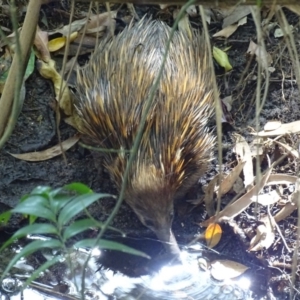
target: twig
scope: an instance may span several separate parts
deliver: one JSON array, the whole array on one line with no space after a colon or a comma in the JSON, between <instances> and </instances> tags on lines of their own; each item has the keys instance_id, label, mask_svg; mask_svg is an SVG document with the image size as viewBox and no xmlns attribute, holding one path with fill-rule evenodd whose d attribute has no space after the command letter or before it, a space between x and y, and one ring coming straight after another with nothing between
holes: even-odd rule
<instances>
[{"instance_id":1,"label":"twig","mask_svg":"<svg viewBox=\"0 0 300 300\"><path fill-rule=\"evenodd\" d=\"M179 22L187 8L194 3L195 0L189 0L181 9L177 17L174 22L173 26L170 32L169 38L166 45L163 59L158 73L152 86L150 90L149 95L145 103L144 113L142 114L138 130L137 135L134 142L123 177L123 180L121 188L118 199L115 205L113 210L106 221L103 225L95 241L95 245L97 245L108 227L111 223L118 212L120 208L124 198L125 192L130 171L132 164L136 156L142 137L144 130L144 126L150 109L153 103L155 94L157 90L164 68L171 42L174 35ZM92 254L90 253L83 267L83 278L85 277L85 273L87 264ZM82 280L81 291L82 295L84 298L85 284L84 279Z\"/></svg>"},{"instance_id":2,"label":"twig","mask_svg":"<svg viewBox=\"0 0 300 300\"><path fill-rule=\"evenodd\" d=\"M0 101L0 136L2 136L0 143L0 150L9 137L15 125L17 116L20 109L18 102L24 75L29 58L30 51L35 34L38 21L41 4L41 0L30 0L28 5L23 27L20 34L20 46L21 50L20 52L21 56L19 58L17 52L14 56L3 91Z\"/></svg>"}]
</instances>

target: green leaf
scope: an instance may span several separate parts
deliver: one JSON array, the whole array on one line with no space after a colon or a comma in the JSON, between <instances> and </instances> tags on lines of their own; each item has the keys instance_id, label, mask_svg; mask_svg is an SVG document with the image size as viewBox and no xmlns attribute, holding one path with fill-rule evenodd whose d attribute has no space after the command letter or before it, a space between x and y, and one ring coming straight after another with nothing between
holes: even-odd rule
<instances>
[{"instance_id":1,"label":"green leaf","mask_svg":"<svg viewBox=\"0 0 300 300\"><path fill-rule=\"evenodd\" d=\"M49 194L51 192L51 188L48 186L36 186L38 187L34 188L30 194L31 195L47 194Z\"/></svg>"},{"instance_id":2,"label":"green leaf","mask_svg":"<svg viewBox=\"0 0 300 300\"><path fill-rule=\"evenodd\" d=\"M100 228L104 225L103 224L94 219L83 219L74 222L65 229L63 236L64 242L65 242L71 237L75 235L91 228L92 227ZM107 229L120 233L122 236L126 236L126 234L122 231L116 228L109 226Z\"/></svg>"},{"instance_id":3,"label":"green leaf","mask_svg":"<svg viewBox=\"0 0 300 300\"><path fill-rule=\"evenodd\" d=\"M57 197L61 192L62 194L63 189L62 188L59 188L49 191L49 193L48 193L50 198L54 198Z\"/></svg>"},{"instance_id":4,"label":"green leaf","mask_svg":"<svg viewBox=\"0 0 300 300\"><path fill-rule=\"evenodd\" d=\"M225 68L226 72L230 71L232 68L231 63L230 65L229 59L227 53L218 48L214 46L213 49L213 56L215 60L216 60L219 65Z\"/></svg>"},{"instance_id":5,"label":"green leaf","mask_svg":"<svg viewBox=\"0 0 300 300\"><path fill-rule=\"evenodd\" d=\"M84 220L80 220L76 221L66 228L63 234L63 239L65 243L70 237L77 235L75 234L77 234L89 229L94 226L97 226L97 222L91 219L82 219Z\"/></svg>"},{"instance_id":6,"label":"green leaf","mask_svg":"<svg viewBox=\"0 0 300 300\"><path fill-rule=\"evenodd\" d=\"M76 192L77 194L81 194L80 195L93 193L93 192L87 185L80 183L76 182L64 186L64 189Z\"/></svg>"},{"instance_id":7,"label":"green leaf","mask_svg":"<svg viewBox=\"0 0 300 300\"><path fill-rule=\"evenodd\" d=\"M5 55L0 58L1 71L0 74L0 81L1 83L5 83L9 72L9 70L11 67L12 60L11 57L9 58ZM35 55L33 49L31 49L30 57L29 58L24 77L25 80L33 73L35 65Z\"/></svg>"},{"instance_id":8,"label":"green leaf","mask_svg":"<svg viewBox=\"0 0 300 300\"><path fill-rule=\"evenodd\" d=\"M29 218L29 222L30 224L34 224L38 217L33 215L30 215Z\"/></svg>"},{"instance_id":9,"label":"green leaf","mask_svg":"<svg viewBox=\"0 0 300 300\"><path fill-rule=\"evenodd\" d=\"M74 247L81 248L92 248L96 246L100 246L98 247L102 249L107 249L119 251L127 253L138 256L141 256L150 259L150 256L149 256L143 252L140 251L122 244L117 242L101 239L100 240L98 244L95 244L95 239L85 239L75 243Z\"/></svg>"},{"instance_id":10,"label":"green leaf","mask_svg":"<svg viewBox=\"0 0 300 300\"><path fill-rule=\"evenodd\" d=\"M94 194L82 195L78 196L73 199L62 209L60 213L58 218L58 222L59 226L62 226L66 224L74 217L80 212L82 211L90 205L101 198L108 197L112 196L108 194L92 193Z\"/></svg>"},{"instance_id":11,"label":"green leaf","mask_svg":"<svg viewBox=\"0 0 300 300\"><path fill-rule=\"evenodd\" d=\"M8 222L11 216L11 214L12 214L10 210L5 212L4 211L1 215L0 213L0 225L4 225L2 224L6 225Z\"/></svg>"},{"instance_id":12,"label":"green leaf","mask_svg":"<svg viewBox=\"0 0 300 300\"><path fill-rule=\"evenodd\" d=\"M54 225L48 224L33 224L24 227L20 229L11 236L8 241L6 241L2 247L1 246L0 251L2 250L12 243L17 239L24 237L31 234L58 234L57 230Z\"/></svg>"},{"instance_id":13,"label":"green leaf","mask_svg":"<svg viewBox=\"0 0 300 300\"><path fill-rule=\"evenodd\" d=\"M19 202L23 202L24 201L29 197L30 197L30 194L26 194L21 197Z\"/></svg>"},{"instance_id":14,"label":"green leaf","mask_svg":"<svg viewBox=\"0 0 300 300\"><path fill-rule=\"evenodd\" d=\"M52 248L50 249L57 248L62 248L63 245L60 241L53 239L44 241L41 240L37 240L32 242L26 246L10 260L10 261L4 272L2 273L1 280L5 277L10 270L20 258L29 256L31 254L41 249L48 248Z\"/></svg>"},{"instance_id":15,"label":"green leaf","mask_svg":"<svg viewBox=\"0 0 300 300\"><path fill-rule=\"evenodd\" d=\"M67 194L63 194L63 192L60 193L62 194L57 194L55 197L50 200L50 206L53 212L55 212L56 215L58 215L60 210L70 202L75 196L74 196Z\"/></svg>"},{"instance_id":16,"label":"green leaf","mask_svg":"<svg viewBox=\"0 0 300 300\"><path fill-rule=\"evenodd\" d=\"M33 49L31 49L31 51L29 59L25 73L24 79L27 80L28 77L33 73L35 65L35 55Z\"/></svg>"},{"instance_id":17,"label":"green leaf","mask_svg":"<svg viewBox=\"0 0 300 300\"><path fill-rule=\"evenodd\" d=\"M35 215L33 216L44 218L53 222L55 222L56 218L55 214L48 208L49 204L48 200L43 197L39 195L31 195L24 201L20 203L14 208L10 212L31 215Z\"/></svg>"}]
</instances>

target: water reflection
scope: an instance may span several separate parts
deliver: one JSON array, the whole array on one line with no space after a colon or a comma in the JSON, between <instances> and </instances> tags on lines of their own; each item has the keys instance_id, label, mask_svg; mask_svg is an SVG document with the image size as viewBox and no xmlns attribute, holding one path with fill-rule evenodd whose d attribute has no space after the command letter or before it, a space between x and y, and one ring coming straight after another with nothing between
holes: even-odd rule
<instances>
[{"instance_id":1,"label":"water reflection","mask_svg":"<svg viewBox=\"0 0 300 300\"><path fill-rule=\"evenodd\" d=\"M143 299L147 300L156 299L189 299L222 300L251 299L249 290L242 283L248 279L244 276L242 282L228 280L220 282L213 279L208 269L204 270L200 268L198 263L199 253L193 253L183 250L181 256L182 264L174 264L166 259L162 260L154 258L150 261L136 257L138 263L133 265L143 272L150 270L147 275L131 277L125 275L119 271L108 268L103 264L107 258L108 266L111 262L107 251L102 251L94 248L91 252L92 257L85 270L85 287L84 294L86 299L108 300L113 299L127 300L132 299ZM72 262L72 270L66 267L66 260L47 270L23 292L23 299L72 299L81 297L82 271L89 252L85 249L73 250L69 258ZM20 286L20 280L24 281L29 277L31 272L47 260L53 259L57 253L49 251L37 254L16 264L11 275L4 280L1 287L2 299L21 299ZM130 255L117 252L113 252L116 262L124 260L120 269L125 268L126 262L131 263L133 259ZM8 252L0 254L5 256L14 254ZM154 253L159 253L158 249L154 249ZM103 267L99 271L99 262ZM14 289L14 283L19 290Z\"/></svg>"}]
</instances>

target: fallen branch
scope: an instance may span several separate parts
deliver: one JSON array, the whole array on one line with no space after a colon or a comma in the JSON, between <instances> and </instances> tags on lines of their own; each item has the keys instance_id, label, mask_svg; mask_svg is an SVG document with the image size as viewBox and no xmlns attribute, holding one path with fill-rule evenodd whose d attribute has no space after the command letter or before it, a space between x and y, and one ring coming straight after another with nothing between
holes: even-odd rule
<instances>
[{"instance_id":1,"label":"fallen branch","mask_svg":"<svg viewBox=\"0 0 300 300\"><path fill-rule=\"evenodd\" d=\"M261 6L266 5L299 5L299 0L262 0L260 1L254 0L202 0L196 0L196 4L212 7L229 6L240 5L257 5L259 2ZM162 4L177 5L183 5L188 1L182 0L131 0L130 3L138 5L151 5L149 4L156 5ZM75 0L78 2L89 2L93 1L98 2L103 4L107 2L103 0ZM110 3L128 3L128 0L114 0Z\"/></svg>"}]
</instances>

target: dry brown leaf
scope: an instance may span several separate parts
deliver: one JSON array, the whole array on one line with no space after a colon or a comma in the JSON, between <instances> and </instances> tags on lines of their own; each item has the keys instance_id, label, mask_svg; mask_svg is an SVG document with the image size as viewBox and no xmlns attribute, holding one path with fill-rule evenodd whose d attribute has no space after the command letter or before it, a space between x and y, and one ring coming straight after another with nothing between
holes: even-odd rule
<instances>
[{"instance_id":1,"label":"dry brown leaf","mask_svg":"<svg viewBox=\"0 0 300 300\"><path fill-rule=\"evenodd\" d=\"M287 203L275 216L274 219L278 222L284 219L293 213L295 209L299 208L299 203L300 193L299 189L300 185L300 178L296 177L295 186L295 190L292 194L290 198L291 198L291 202Z\"/></svg>"},{"instance_id":2,"label":"dry brown leaf","mask_svg":"<svg viewBox=\"0 0 300 300\"><path fill-rule=\"evenodd\" d=\"M293 203L289 202L274 216L274 219L277 223L285 219L289 216L298 208L296 203Z\"/></svg>"},{"instance_id":3,"label":"dry brown leaf","mask_svg":"<svg viewBox=\"0 0 300 300\"><path fill-rule=\"evenodd\" d=\"M232 109L233 98L231 94L230 96L228 96L222 99L222 103L226 106L226 109L230 112Z\"/></svg>"},{"instance_id":4,"label":"dry brown leaf","mask_svg":"<svg viewBox=\"0 0 300 300\"><path fill-rule=\"evenodd\" d=\"M106 29L106 27L104 26L99 26L94 28L88 29L87 29L85 33L87 34L85 35L94 36L96 37L98 33L98 37L101 37L102 35L101 33L105 31Z\"/></svg>"},{"instance_id":5,"label":"dry brown leaf","mask_svg":"<svg viewBox=\"0 0 300 300\"><path fill-rule=\"evenodd\" d=\"M221 196L225 194L231 190L233 186L240 174L243 169L246 162L244 161L239 161L237 166L232 169L228 175L224 177L222 181L220 186L220 190Z\"/></svg>"},{"instance_id":6,"label":"dry brown leaf","mask_svg":"<svg viewBox=\"0 0 300 300\"><path fill-rule=\"evenodd\" d=\"M275 140L274 142L281 146L294 156L295 158L299 158L299 152L291 147L291 146L288 145Z\"/></svg>"},{"instance_id":7,"label":"dry brown leaf","mask_svg":"<svg viewBox=\"0 0 300 300\"><path fill-rule=\"evenodd\" d=\"M218 244L222 236L222 229L219 224L215 223L213 223L208 226L205 232L205 237L207 245L210 248L212 248Z\"/></svg>"},{"instance_id":8,"label":"dry brown leaf","mask_svg":"<svg viewBox=\"0 0 300 300\"><path fill-rule=\"evenodd\" d=\"M66 84L62 79L59 73L56 71L55 67L55 63L52 59L47 63L44 62L40 60L38 62L38 69L40 73L44 78L49 79L53 82L54 87L56 96L56 99L58 99L60 94L60 88L62 88L62 92L60 101L59 102L59 107L61 108L65 115L69 116L72 115L73 110L73 106L72 104L70 95L69 90Z\"/></svg>"},{"instance_id":9,"label":"dry brown leaf","mask_svg":"<svg viewBox=\"0 0 300 300\"><path fill-rule=\"evenodd\" d=\"M50 53L48 47L48 33L44 31L41 31L39 27L37 27L37 29L34 41L35 51L36 56L40 59L45 62L49 62L51 58Z\"/></svg>"},{"instance_id":10,"label":"dry brown leaf","mask_svg":"<svg viewBox=\"0 0 300 300\"><path fill-rule=\"evenodd\" d=\"M264 131L270 131L278 129L280 126L281 128L281 123L282 125L281 121L269 121L265 124L264 129Z\"/></svg>"},{"instance_id":11,"label":"dry brown leaf","mask_svg":"<svg viewBox=\"0 0 300 300\"><path fill-rule=\"evenodd\" d=\"M93 36L87 35L84 36L81 44L82 34L78 34L78 36L69 46L69 50L68 55L70 56L74 56L77 54L79 45L80 45L80 48L79 55L87 54L92 52L93 51L94 51L96 43L97 43L97 38ZM59 54L64 55L65 49L63 48L56 52L56 54Z\"/></svg>"},{"instance_id":12,"label":"dry brown leaf","mask_svg":"<svg viewBox=\"0 0 300 300\"><path fill-rule=\"evenodd\" d=\"M284 30L281 28L276 28L274 32L274 36L275 38L279 38L284 36L288 34L290 33L288 32L292 33L294 31L294 27L293 25L289 25L289 27L284 29Z\"/></svg>"},{"instance_id":13,"label":"dry brown leaf","mask_svg":"<svg viewBox=\"0 0 300 300\"><path fill-rule=\"evenodd\" d=\"M253 197L258 194L265 185L271 173L272 169L271 167L261 179L259 183L255 186L248 192L238 199L238 200L231 204L226 207L216 215L201 223L200 226L202 226L206 227L210 224L213 223L226 221L231 219L238 215L242 212L247 208L248 208L251 203L253 203Z\"/></svg>"},{"instance_id":14,"label":"dry brown leaf","mask_svg":"<svg viewBox=\"0 0 300 300\"><path fill-rule=\"evenodd\" d=\"M203 222L199 225L206 227L210 224L218 221L219 222L227 220L234 217L247 208L249 205L257 200L256 193L256 185L247 193L240 198L235 202L227 207L223 210L216 216L214 216ZM299 179L295 176L283 174L270 174L272 170L269 170L262 178L258 187L260 191L265 185L277 185L282 184L286 185L293 184ZM283 219L290 214L296 209L296 205L291 204L287 204L275 217L275 221L278 222ZM262 206L266 200L262 200L261 202ZM275 201L273 197L273 200L266 199L268 201Z\"/></svg>"},{"instance_id":15,"label":"dry brown leaf","mask_svg":"<svg viewBox=\"0 0 300 300\"><path fill-rule=\"evenodd\" d=\"M300 16L300 5L285 5L286 9L287 8L296 14Z\"/></svg>"},{"instance_id":16,"label":"dry brown leaf","mask_svg":"<svg viewBox=\"0 0 300 300\"><path fill-rule=\"evenodd\" d=\"M285 174L271 174L266 184L267 185L278 185L280 184L287 185L296 183L298 177L296 176L289 175Z\"/></svg>"},{"instance_id":17,"label":"dry brown leaf","mask_svg":"<svg viewBox=\"0 0 300 300\"><path fill-rule=\"evenodd\" d=\"M230 25L224 28L218 32L213 35L213 37L223 37L227 38L231 36L237 29L238 28L238 24L232 24L234 25Z\"/></svg>"},{"instance_id":18,"label":"dry brown leaf","mask_svg":"<svg viewBox=\"0 0 300 300\"><path fill-rule=\"evenodd\" d=\"M21 160L28 161L44 161L52 158L61 154L62 154L61 148L65 151L66 151L72 147L73 145L77 143L79 139L79 135L76 135L72 137L62 142L62 143L50 148L43 151L26 153L24 154L16 154L8 153L12 156Z\"/></svg>"},{"instance_id":19,"label":"dry brown leaf","mask_svg":"<svg viewBox=\"0 0 300 300\"><path fill-rule=\"evenodd\" d=\"M256 135L262 137L268 137L281 135L300 132L300 121L296 121L294 122L293 122L285 124L280 124L282 125L278 128L274 130L270 131L266 131L264 130L257 133L253 133L251 134Z\"/></svg>"},{"instance_id":20,"label":"dry brown leaf","mask_svg":"<svg viewBox=\"0 0 300 300\"><path fill-rule=\"evenodd\" d=\"M244 192L244 184L242 178L238 177L232 188L235 193L238 194L242 192L243 190Z\"/></svg>"},{"instance_id":21,"label":"dry brown leaf","mask_svg":"<svg viewBox=\"0 0 300 300\"><path fill-rule=\"evenodd\" d=\"M209 24L211 23L211 19L214 15L213 11L209 8L204 8L205 21ZM199 9L200 11L200 7L199 5Z\"/></svg>"},{"instance_id":22,"label":"dry brown leaf","mask_svg":"<svg viewBox=\"0 0 300 300\"><path fill-rule=\"evenodd\" d=\"M248 268L248 267L244 265L234 261L226 260L218 260L211 262L211 274L214 279L222 281L226 279L232 279L237 277L243 274Z\"/></svg>"},{"instance_id":23,"label":"dry brown leaf","mask_svg":"<svg viewBox=\"0 0 300 300\"><path fill-rule=\"evenodd\" d=\"M95 34L100 31L106 30L106 28L108 28L114 32L116 23L115 19L117 16L117 11L109 11L111 12L106 12L96 15L92 15L89 19L87 26L87 30L91 33L95 33ZM83 30L82 28L81 32L81 34ZM96 30L94 29L98 29L98 31Z\"/></svg>"},{"instance_id":24,"label":"dry brown leaf","mask_svg":"<svg viewBox=\"0 0 300 300\"><path fill-rule=\"evenodd\" d=\"M70 34L68 33L78 32L82 33L84 27L86 23L88 23L86 29L94 33L91 33L96 35L97 31L92 29L98 28L99 31L103 31L104 29L109 28L114 32L116 20L115 19L117 15L117 11L109 11L111 12L106 12L96 15L92 15L87 21L87 18L86 18L79 20L74 21L70 24L66 25L61 28L55 30L47 33L50 35L60 34L64 36L68 36Z\"/></svg>"},{"instance_id":25,"label":"dry brown leaf","mask_svg":"<svg viewBox=\"0 0 300 300\"><path fill-rule=\"evenodd\" d=\"M228 26L221 28L223 29L213 35L213 37L223 37L227 38L231 36L237 29L238 27L243 25L247 23L247 17L245 16L236 23L228 25Z\"/></svg>"},{"instance_id":26,"label":"dry brown leaf","mask_svg":"<svg viewBox=\"0 0 300 300\"><path fill-rule=\"evenodd\" d=\"M246 16L244 17L238 21L238 26L241 26L246 24L247 22L247 17Z\"/></svg>"},{"instance_id":27,"label":"dry brown leaf","mask_svg":"<svg viewBox=\"0 0 300 300\"><path fill-rule=\"evenodd\" d=\"M247 190L249 190L253 185L254 176L253 172L253 168L252 155L250 147L245 139L241 135L235 134L236 141L234 149L234 152L240 157L241 161L244 161L243 173L244 175L244 185Z\"/></svg>"},{"instance_id":28,"label":"dry brown leaf","mask_svg":"<svg viewBox=\"0 0 300 300\"><path fill-rule=\"evenodd\" d=\"M84 26L87 21L87 19L85 18L83 19L74 21L70 24L66 25L61 28L59 28L53 31L50 31L48 32L49 36L60 34L63 36L68 36L70 32L71 33L80 31Z\"/></svg>"},{"instance_id":29,"label":"dry brown leaf","mask_svg":"<svg viewBox=\"0 0 300 300\"><path fill-rule=\"evenodd\" d=\"M276 203L281 200L281 197L276 190L273 190L269 193L262 194L260 195L254 196L251 198L252 202L256 202L264 206L269 205L275 204Z\"/></svg>"},{"instance_id":30,"label":"dry brown leaf","mask_svg":"<svg viewBox=\"0 0 300 300\"><path fill-rule=\"evenodd\" d=\"M271 216L267 216L260 220L265 224L263 224L259 225L256 230L256 234L252 239L250 243L249 251L257 251L265 249L267 249L273 244L275 237L274 229L275 225L275 222L273 217Z\"/></svg>"},{"instance_id":31,"label":"dry brown leaf","mask_svg":"<svg viewBox=\"0 0 300 300\"><path fill-rule=\"evenodd\" d=\"M269 67L272 63L272 58L270 54L266 51L266 49L261 46L258 45L251 40L248 48L247 53L252 54L250 55L255 55L256 59L256 61L260 62L265 69Z\"/></svg>"},{"instance_id":32,"label":"dry brown leaf","mask_svg":"<svg viewBox=\"0 0 300 300\"><path fill-rule=\"evenodd\" d=\"M229 14L227 14L223 21L222 28L224 28L237 22L242 19L246 16L251 13L251 6L243 5L239 6L236 6L232 9L230 9Z\"/></svg>"},{"instance_id":33,"label":"dry brown leaf","mask_svg":"<svg viewBox=\"0 0 300 300\"><path fill-rule=\"evenodd\" d=\"M220 178L219 174L218 174L210 181L208 185L205 189L205 195L204 200L207 212L209 216L213 216L216 213L215 208L214 193L220 191L220 196L224 195L225 194L232 189L233 186L237 179L238 179L242 169L245 163L241 161L240 161L236 167L232 169L230 173L229 174L225 176L223 175L221 180L220 187L218 184L220 180L219 178Z\"/></svg>"},{"instance_id":34,"label":"dry brown leaf","mask_svg":"<svg viewBox=\"0 0 300 300\"><path fill-rule=\"evenodd\" d=\"M234 6L220 6L222 7L217 7L212 9L212 10L214 14L217 18L219 20L223 20L228 16L230 16L233 12L235 8ZM222 27L225 27L231 24L226 24L226 25ZM237 21L232 22L234 23Z\"/></svg>"}]
</instances>

